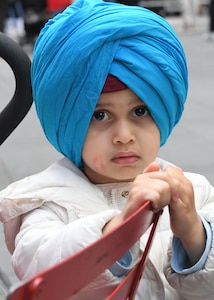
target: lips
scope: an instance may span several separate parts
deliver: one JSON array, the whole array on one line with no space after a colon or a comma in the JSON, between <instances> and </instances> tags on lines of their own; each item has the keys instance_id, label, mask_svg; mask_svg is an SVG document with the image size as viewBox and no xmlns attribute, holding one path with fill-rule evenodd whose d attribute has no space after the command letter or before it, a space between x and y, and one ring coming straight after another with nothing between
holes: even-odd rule
<instances>
[{"instance_id":1,"label":"lips","mask_svg":"<svg viewBox=\"0 0 214 300\"><path fill-rule=\"evenodd\" d=\"M132 152L119 152L113 157L112 161L117 164L132 164L136 162L139 158L139 157L136 153Z\"/></svg>"}]
</instances>

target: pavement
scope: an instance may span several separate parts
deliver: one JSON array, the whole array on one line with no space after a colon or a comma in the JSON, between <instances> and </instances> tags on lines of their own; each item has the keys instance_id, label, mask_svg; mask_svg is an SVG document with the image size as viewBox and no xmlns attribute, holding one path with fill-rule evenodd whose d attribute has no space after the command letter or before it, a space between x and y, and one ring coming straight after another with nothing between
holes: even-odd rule
<instances>
[{"instance_id":1,"label":"pavement","mask_svg":"<svg viewBox=\"0 0 214 300\"><path fill-rule=\"evenodd\" d=\"M208 31L208 19L206 15L198 17L196 28L186 31L183 30L181 17L168 17L167 19L174 28L177 33L186 52L189 70L189 91L188 98L183 116L181 121L174 130L167 143L160 151L160 156L178 165L185 171L197 172L203 174L214 184L214 161L213 157L214 149L214 121L213 117L214 109L214 97L213 93L214 79L214 42L205 41L202 36ZM36 117L34 106L33 106L27 116L0 148L0 189L4 188L10 183L26 176L42 170L61 157L49 144L45 138ZM13 94L15 84L12 72L6 63L0 58L0 87L1 95L0 112ZM1 262L0 269L4 271L11 282L14 283L18 281L10 265L10 255L5 246L4 241L2 227L0 227L0 244ZM0 292L0 300L4 299Z\"/></svg>"}]
</instances>

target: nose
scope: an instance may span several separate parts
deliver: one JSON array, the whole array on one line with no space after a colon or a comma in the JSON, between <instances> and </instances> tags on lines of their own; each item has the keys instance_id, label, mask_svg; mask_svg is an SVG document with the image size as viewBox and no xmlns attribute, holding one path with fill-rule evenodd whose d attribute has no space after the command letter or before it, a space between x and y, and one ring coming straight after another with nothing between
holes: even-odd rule
<instances>
[{"instance_id":1,"label":"nose","mask_svg":"<svg viewBox=\"0 0 214 300\"><path fill-rule=\"evenodd\" d=\"M120 120L115 124L113 136L113 143L116 144L124 144L133 143L136 139L133 128L130 123L126 120Z\"/></svg>"}]
</instances>

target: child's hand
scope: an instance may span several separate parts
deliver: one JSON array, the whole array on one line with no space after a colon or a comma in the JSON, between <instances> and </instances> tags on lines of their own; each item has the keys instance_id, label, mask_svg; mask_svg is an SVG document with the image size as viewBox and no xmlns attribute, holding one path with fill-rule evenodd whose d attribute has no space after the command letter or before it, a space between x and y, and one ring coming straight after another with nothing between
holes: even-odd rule
<instances>
[{"instance_id":1,"label":"child's hand","mask_svg":"<svg viewBox=\"0 0 214 300\"><path fill-rule=\"evenodd\" d=\"M160 171L160 165L156 163L152 163L145 169L143 173L137 176L132 184L130 189L128 198L124 208L122 212L115 217L104 227L103 232L105 233L112 229L123 221L139 208L143 205L146 200L150 200L152 203L152 210L156 211L169 204L171 199L171 186L174 186L173 181L167 173ZM175 193L177 196L177 191ZM173 188L176 190L176 187Z\"/></svg>"},{"instance_id":2,"label":"child's hand","mask_svg":"<svg viewBox=\"0 0 214 300\"><path fill-rule=\"evenodd\" d=\"M199 259L203 253L206 243L206 235L201 219L198 214L195 207L194 194L192 184L183 174L182 170L175 167L169 167L165 168L164 172L173 179L176 189L174 192L172 189L172 197L169 206L170 220L171 228L175 236L180 239L188 255L189 259L191 265L195 264ZM175 192L177 190L177 196Z\"/></svg>"},{"instance_id":3,"label":"child's hand","mask_svg":"<svg viewBox=\"0 0 214 300\"><path fill-rule=\"evenodd\" d=\"M183 174L182 169L172 166L167 167L164 171L160 171L160 166L156 163L152 163L145 169L143 173L136 177L132 185L127 203L123 212L124 216L126 217L140 207L145 200L151 200L151 205L154 211L158 210L167 205L169 208L170 220L171 228L175 236L180 239L190 259L190 264L194 264L201 256L205 248L206 238L205 232L200 218L196 211L194 199L194 193L192 184Z\"/></svg>"}]
</instances>

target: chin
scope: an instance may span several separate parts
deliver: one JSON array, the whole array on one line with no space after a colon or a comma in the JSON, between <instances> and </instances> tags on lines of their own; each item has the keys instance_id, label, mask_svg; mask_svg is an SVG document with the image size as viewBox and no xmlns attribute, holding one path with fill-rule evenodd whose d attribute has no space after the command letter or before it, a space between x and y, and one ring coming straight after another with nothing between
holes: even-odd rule
<instances>
[{"instance_id":1,"label":"chin","mask_svg":"<svg viewBox=\"0 0 214 300\"><path fill-rule=\"evenodd\" d=\"M131 177L130 178L130 174L129 176L119 176L115 178L112 178L112 182L132 182L134 180L137 175L135 175Z\"/></svg>"}]
</instances>

